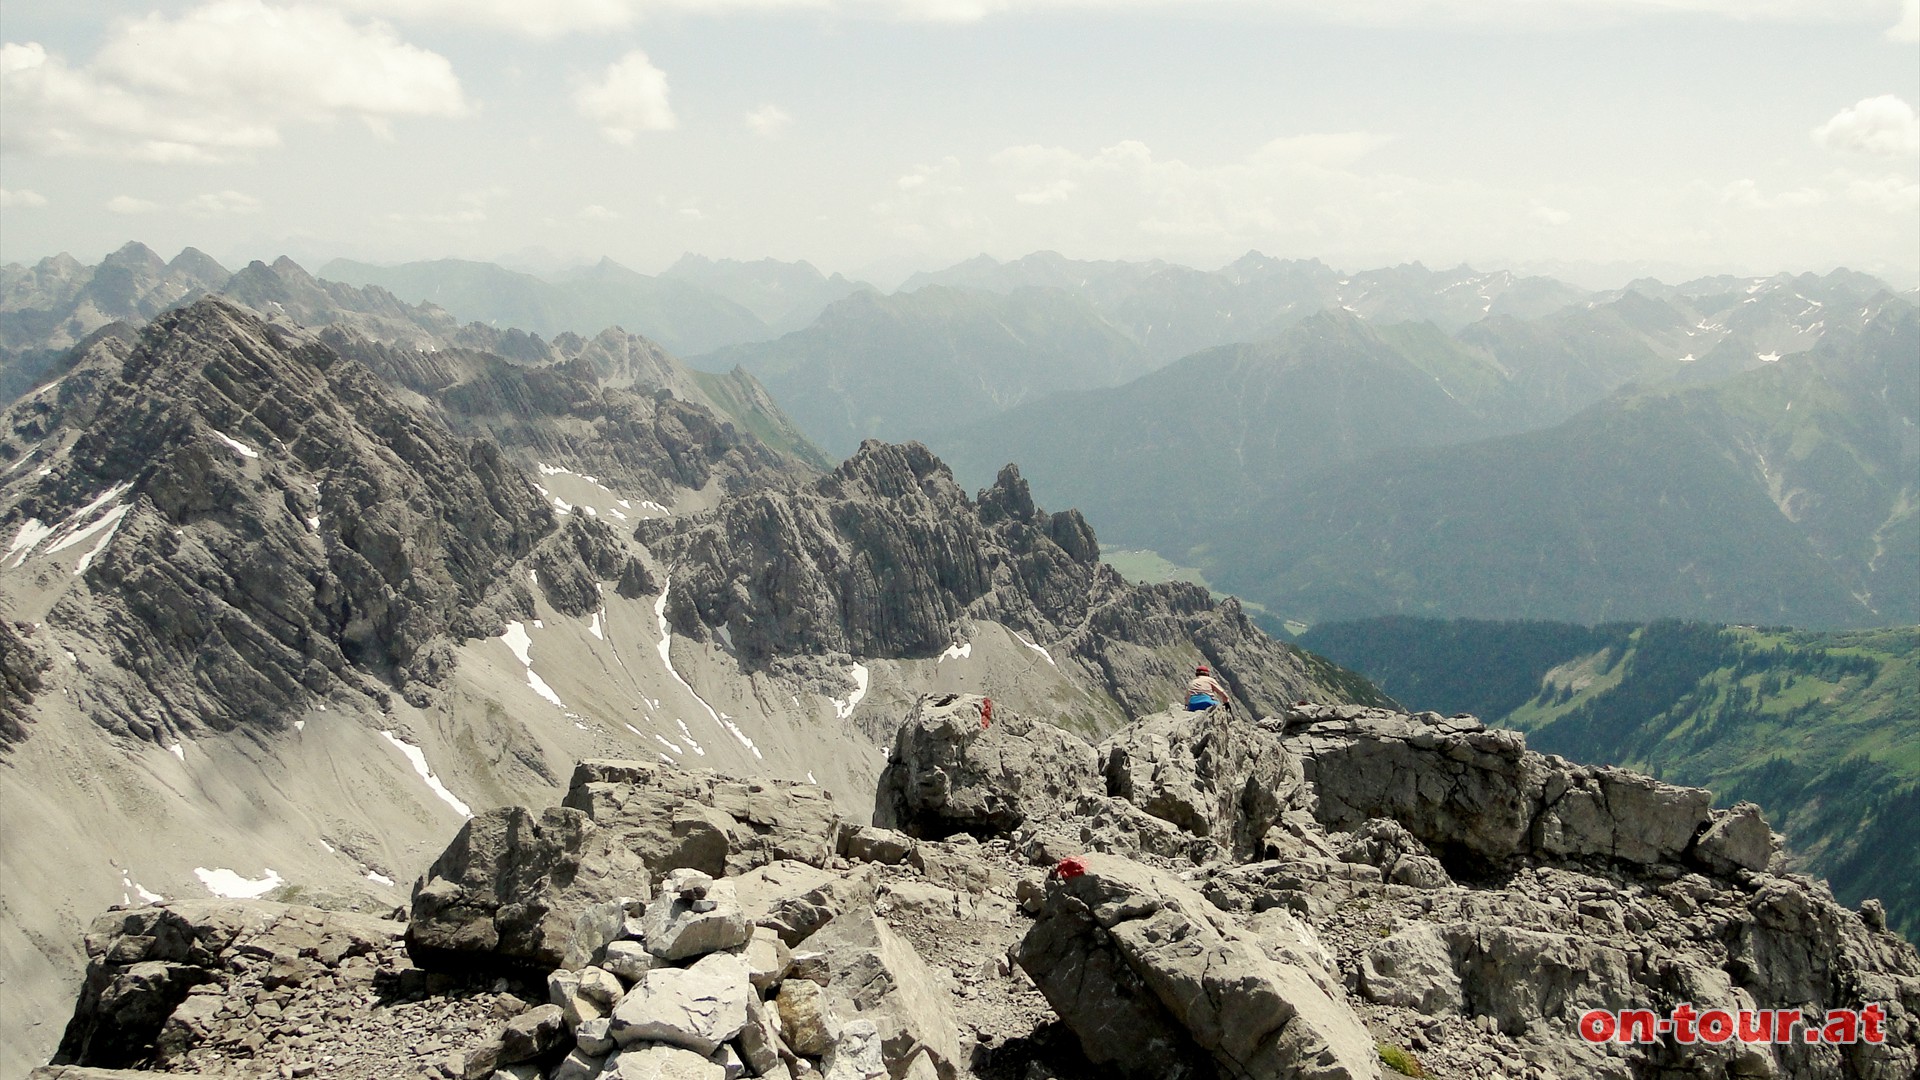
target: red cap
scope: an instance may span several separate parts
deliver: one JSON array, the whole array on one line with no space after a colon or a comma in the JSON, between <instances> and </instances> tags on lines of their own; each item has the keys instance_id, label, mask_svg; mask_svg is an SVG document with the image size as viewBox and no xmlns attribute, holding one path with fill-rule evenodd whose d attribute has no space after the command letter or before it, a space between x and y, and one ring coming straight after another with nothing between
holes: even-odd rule
<instances>
[{"instance_id":1,"label":"red cap","mask_svg":"<svg viewBox=\"0 0 1920 1080\"><path fill-rule=\"evenodd\" d=\"M1201 665L1196 668L1196 675L1204 675L1209 673L1208 667L1204 665Z\"/></svg>"}]
</instances>

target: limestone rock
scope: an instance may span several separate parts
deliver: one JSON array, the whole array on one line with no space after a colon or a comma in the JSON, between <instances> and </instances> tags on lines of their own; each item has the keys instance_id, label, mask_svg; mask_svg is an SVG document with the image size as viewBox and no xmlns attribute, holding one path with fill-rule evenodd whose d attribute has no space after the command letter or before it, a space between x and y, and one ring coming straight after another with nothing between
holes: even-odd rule
<instances>
[{"instance_id":1,"label":"limestone rock","mask_svg":"<svg viewBox=\"0 0 1920 1080\"><path fill-rule=\"evenodd\" d=\"M1225 853L1240 861L1255 855L1266 832L1289 806L1305 802L1304 779L1298 763L1275 736L1220 709L1195 712L1169 711L1129 725L1101 744L1097 751L1109 793L1193 835L1210 839Z\"/></svg>"},{"instance_id":2,"label":"limestone rock","mask_svg":"<svg viewBox=\"0 0 1920 1080\"><path fill-rule=\"evenodd\" d=\"M696 869L713 877L736 875L777 860L795 860L822 867L834 853L839 816L829 794L813 785L783 780L737 781L703 771L684 770L662 764L620 760L588 760L577 765L563 805L584 811L596 824L617 836L620 844L639 855L656 882L678 867Z\"/></svg>"},{"instance_id":3,"label":"limestone rock","mask_svg":"<svg viewBox=\"0 0 1920 1080\"><path fill-rule=\"evenodd\" d=\"M562 1044L568 1033L561 1008L548 1003L509 1019L502 1033L499 1060L504 1064L514 1064L533 1060Z\"/></svg>"},{"instance_id":4,"label":"limestone rock","mask_svg":"<svg viewBox=\"0 0 1920 1080\"><path fill-rule=\"evenodd\" d=\"M1088 855L1072 872L1051 878L1045 908L1015 956L1094 1061L1128 1077L1204 1076L1203 1059L1231 1078L1301 1075L1374 1079L1380 1073L1372 1039L1347 1003L1327 994L1303 970L1273 960L1194 891L1167 874L1108 856Z\"/></svg>"},{"instance_id":5,"label":"limestone rock","mask_svg":"<svg viewBox=\"0 0 1920 1080\"><path fill-rule=\"evenodd\" d=\"M809 980L789 979L780 988L776 1001L781 1030L787 1043L795 1053L809 1057L818 1057L826 1052L837 1036L839 1024L821 986Z\"/></svg>"},{"instance_id":6,"label":"limestone rock","mask_svg":"<svg viewBox=\"0 0 1920 1080\"><path fill-rule=\"evenodd\" d=\"M613 1010L610 1034L623 1048L642 1041L665 1043L690 1050L704 1058L738 1035L747 1022L747 1002L753 994L744 962L729 953L712 953L685 969L671 968L650 970Z\"/></svg>"},{"instance_id":7,"label":"limestone rock","mask_svg":"<svg viewBox=\"0 0 1920 1080\"><path fill-rule=\"evenodd\" d=\"M671 871L662 883L661 893L648 907L643 917L646 948L654 955L668 961L677 961L747 944L752 932L731 882L716 880L697 870L684 868Z\"/></svg>"},{"instance_id":8,"label":"limestone rock","mask_svg":"<svg viewBox=\"0 0 1920 1080\"><path fill-rule=\"evenodd\" d=\"M644 867L582 812L560 807L536 815L522 807L507 807L483 813L468 821L414 889L408 928L408 947L421 966L458 967L476 965L547 970L565 966L581 917L597 906L616 903L623 892L645 888ZM585 951L589 956L606 942L593 939ZM596 926L609 920L588 917L585 925Z\"/></svg>"},{"instance_id":9,"label":"limestone rock","mask_svg":"<svg viewBox=\"0 0 1920 1080\"><path fill-rule=\"evenodd\" d=\"M880 785L876 822L914 835L941 838L963 831L981 836L1005 835L1033 816L1055 813L1073 803L1080 791L1099 785L1095 751L1085 742L1058 728L1024 719L1007 708L996 710L990 722L983 723L981 697L951 694L939 699L923 699L899 730Z\"/></svg>"},{"instance_id":10,"label":"limestone rock","mask_svg":"<svg viewBox=\"0 0 1920 1080\"><path fill-rule=\"evenodd\" d=\"M1454 972L1448 946L1437 928L1425 921L1411 924L1374 946L1366 955L1361 969L1360 991L1369 1001L1414 1009L1428 1016L1460 1012L1464 1003L1459 975Z\"/></svg>"},{"instance_id":11,"label":"limestone rock","mask_svg":"<svg viewBox=\"0 0 1920 1080\"><path fill-rule=\"evenodd\" d=\"M645 1046L627 1047L617 1051L607 1059L599 1080L725 1080L725 1069L703 1055L677 1046L656 1044Z\"/></svg>"},{"instance_id":12,"label":"limestone rock","mask_svg":"<svg viewBox=\"0 0 1920 1080\"><path fill-rule=\"evenodd\" d=\"M942 1080L954 1080L962 1064L952 1003L921 955L869 907L842 913L808 940L809 947L820 951L827 959L829 973L824 994L834 1014L847 1024L865 1020L875 1025L887 1068L902 1071L913 1057L923 1053L929 1055Z\"/></svg>"},{"instance_id":13,"label":"limestone rock","mask_svg":"<svg viewBox=\"0 0 1920 1080\"><path fill-rule=\"evenodd\" d=\"M1692 854L1695 859L1712 872L1726 876L1742 870L1765 871L1779 848L1779 842L1768 826L1758 805L1743 801L1726 811L1715 811L1709 824L1696 841Z\"/></svg>"}]
</instances>

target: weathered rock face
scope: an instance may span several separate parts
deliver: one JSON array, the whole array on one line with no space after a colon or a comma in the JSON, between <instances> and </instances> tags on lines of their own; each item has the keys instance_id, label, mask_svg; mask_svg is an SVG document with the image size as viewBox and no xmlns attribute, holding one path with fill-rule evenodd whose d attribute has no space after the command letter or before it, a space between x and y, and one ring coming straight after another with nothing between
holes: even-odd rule
<instances>
[{"instance_id":1,"label":"weathered rock face","mask_svg":"<svg viewBox=\"0 0 1920 1080\"><path fill-rule=\"evenodd\" d=\"M1708 861L1721 870L1764 869L1774 846L1753 808L1713 815L1708 791L1669 785L1621 769L1584 767L1527 750L1519 732L1489 730L1473 719L1446 720L1430 714L1413 717L1351 707L1291 709L1280 724L1319 794L1316 814L1329 828L1352 829L1373 818L1391 818L1421 840L1446 853L1497 864L1519 857L1559 860L1594 859L1644 865ZM1705 832L1713 836L1705 855L1696 855L1695 842Z\"/></svg>"},{"instance_id":2,"label":"weathered rock face","mask_svg":"<svg viewBox=\"0 0 1920 1080\"><path fill-rule=\"evenodd\" d=\"M87 937L90 970L54 1063L119 1068L159 1061L179 1065L196 1059L199 1049L263 1043L258 1030L269 1018L256 1015L259 995L324 983L370 989L378 979L398 980L408 967L398 945L401 924L366 916L265 902L204 901L112 912L96 919ZM342 1042L342 1058L349 1056L349 1043Z\"/></svg>"},{"instance_id":3,"label":"weathered rock face","mask_svg":"<svg viewBox=\"0 0 1920 1080\"><path fill-rule=\"evenodd\" d=\"M563 807L548 809L537 816L523 807L509 807L483 813L467 823L413 891L407 941L415 962L427 967L457 967L484 964L542 970L562 966L578 933L586 936L597 921L621 922L628 890L641 890L630 899L644 901L649 883L644 862L582 812ZM613 905L605 920L594 919L593 907ZM606 943L604 937L584 946L590 951Z\"/></svg>"},{"instance_id":4,"label":"weathered rock face","mask_svg":"<svg viewBox=\"0 0 1920 1080\"><path fill-rule=\"evenodd\" d=\"M1236 861L1251 858L1283 811L1306 800L1305 783L1298 763L1275 736L1230 716L1224 709L1194 712L1172 711L1147 718L1116 733L1097 749L1108 793L1197 836L1209 838Z\"/></svg>"},{"instance_id":5,"label":"weathered rock face","mask_svg":"<svg viewBox=\"0 0 1920 1080\"><path fill-rule=\"evenodd\" d=\"M1034 506L1026 483L1011 465L975 503L956 485L950 473L924 446L869 443L830 474L806 486L730 499L706 515L642 522L637 536L668 566L674 585L667 613L676 631L703 640L723 626L742 661L757 667L780 657L834 654L875 657L933 657L949 647L965 619L994 620L1021 633L1054 664L1070 664L1133 716L1163 708L1169 686L1183 685L1195 661L1216 665L1237 698L1268 711L1298 699L1333 700L1327 679L1304 655L1261 634L1231 600L1217 605L1197 585L1132 586L1099 560L1093 532L1075 511L1048 514Z\"/></svg>"},{"instance_id":6,"label":"weathered rock face","mask_svg":"<svg viewBox=\"0 0 1920 1080\"><path fill-rule=\"evenodd\" d=\"M637 762L583 762L565 808L499 811L473 820L417 890L409 943L430 961L542 976L521 998L496 990L415 1076L568 1080L634 1076L754 1076L937 1080L1043 1072L1068 1080L1115 1076L1219 1078L1371 1077L1413 1051L1434 1075L1677 1080L1904 1080L1920 1068L1920 958L1873 910L1844 911L1818 882L1749 868L1774 842L1750 808L1713 812L1639 777L1573 777L1574 768L1458 720L1302 709L1260 726L1220 717L1152 716L1096 752L1063 731L1008 717L996 754L982 757L978 705L958 699L918 710L898 748L900 776L948 776L945 806L1022 809L1011 835L920 837L843 823L808 785L749 784ZM347 1017L384 1032L400 1031L389 986L428 980L400 948L397 925L270 905L224 904L114 913L88 942L95 964L68 1038L74 1062L202 1067L257 1055L295 1067L300 1027L265 1029L264 992L289 1015ZM1683 1001L1697 1010L1795 1009L1817 1023L1841 1009L1878 1008L1880 1042L1590 1044L1577 1035L1589 1009L1669 1011ZM1592 783L1602 793L1557 833L1491 828L1471 812L1503 800L1440 788L1437 776L1522 793ZM1390 763L1421 778L1340 791L1342 768L1314 769L1304 785L1287 764L1295 753ZM1093 791L1034 780L1011 749L1040 742L1088 765ZM1311 808L1343 814L1367 798L1428 824L1372 816L1350 831L1329 831ZM1678 808L1701 832L1688 846L1639 821L1654 807ZM1466 852L1501 873L1454 881L1431 851ZM1245 800L1249 777L1276 777L1271 806ZM1236 855L1221 839L1264 826L1256 851ZM391 1076L388 1062L341 1071L350 1080ZM1698 849L1718 829L1717 852L1723 871ZM1100 791L1118 770L1129 799ZM333 992L373 985L343 1006Z\"/></svg>"},{"instance_id":7,"label":"weathered rock face","mask_svg":"<svg viewBox=\"0 0 1920 1080\"><path fill-rule=\"evenodd\" d=\"M1206 1053L1221 1077L1304 1076L1359 1079L1379 1076L1378 1056L1364 1025L1344 1002L1331 996L1300 968L1275 960L1192 889L1169 874L1108 856L1090 855L1050 877L1045 906L1015 957L1078 1035L1090 1059L1132 1078L1198 1075L1192 1049Z\"/></svg>"},{"instance_id":8,"label":"weathered rock face","mask_svg":"<svg viewBox=\"0 0 1920 1080\"><path fill-rule=\"evenodd\" d=\"M577 768L564 805L538 814L517 806L488 812L470 820L414 889L407 941L416 961L426 967L461 969L476 966L543 971L590 957L620 935L625 913L653 895L654 885L683 868L709 880L785 858L821 865L831 858L838 822L830 796L813 786L780 781L746 782L640 762L588 760ZM669 961L745 943L746 923L736 907L718 921L707 917L722 905L716 896L713 909L697 911L698 901L688 901L676 918L672 899L649 912ZM684 881L675 897L693 888ZM690 942L670 946L685 933Z\"/></svg>"},{"instance_id":9,"label":"weathered rock face","mask_svg":"<svg viewBox=\"0 0 1920 1080\"><path fill-rule=\"evenodd\" d=\"M1057 814L1082 792L1100 785L1096 755L1083 740L1050 725L1033 723L1004 707L988 716L986 700L972 694L919 701L912 716L901 727L880 784L877 815L880 825L938 839L960 831L982 836L1007 834L1030 818Z\"/></svg>"},{"instance_id":10,"label":"weathered rock face","mask_svg":"<svg viewBox=\"0 0 1920 1080\"><path fill-rule=\"evenodd\" d=\"M447 672L444 638L490 634L501 616L527 607L524 586L506 572L556 525L544 501L491 444L457 439L396 400L369 372L296 333L266 325L214 299L158 317L131 347L116 337L97 341L54 389L24 399L0 418L0 456L14 462L30 450L44 459L46 472L10 486L0 530L46 536L23 552L25 559L83 536L98 547L77 565L85 588L65 591L44 618L98 643L113 661L86 699L94 720L113 730L170 743L189 731L278 724L336 681L378 696L383 685L433 684Z\"/></svg>"},{"instance_id":11,"label":"weathered rock face","mask_svg":"<svg viewBox=\"0 0 1920 1080\"><path fill-rule=\"evenodd\" d=\"M676 489L702 489L717 479L726 491L740 492L801 481L812 474L812 466L773 449L737 425L751 421L777 428L786 421L769 402L755 402L745 417L729 418L677 364L664 356L615 385L604 385L593 358L557 356L533 337L537 363L513 362L499 341L472 348L424 351L414 346L381 344L351 330L328 330L321 339L344 356L360 362L393 385L418 393L437 419L457 434L488 437L529 470L541 462L567 463L641 497L672 502ZM655 348L651 343L611 330L597 339L605 350Z\"/></svg>"},{"instance_id":12,"label":"weathered rock face","mask_svg":"<svg viewBox=\"0 0 1920 1080\"><path fill-rule=\"evenodd\" d=\"M32 627L26 624L17 625L0 618L0 750L25 737L28 707L41 686L40 673L49 666L49 661L29 644Z\"/></svg>"}]
</instances>

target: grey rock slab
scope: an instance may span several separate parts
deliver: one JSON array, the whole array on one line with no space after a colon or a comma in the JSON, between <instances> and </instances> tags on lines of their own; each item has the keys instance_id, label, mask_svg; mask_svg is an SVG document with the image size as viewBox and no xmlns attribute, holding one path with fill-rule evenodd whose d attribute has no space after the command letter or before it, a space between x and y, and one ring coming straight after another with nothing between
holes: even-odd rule
<instances>
[{"instance_id":1,"label":"grey rock slab","mask_svg":"<svg viewBox=\"0 0 1920 1080\"><path fill-rule=\"evenodd\" d=\"M982 697L957 694L947 699L922 699L899 730L880 784L875 823L917 836L940 838L962 831L981 836L1008 834L1028 819L1052 813L1072 804L1082 790L1102 787L1094 749L1070 732L1022 717L1002 705L985 724Z\"/></svg>"},{"instance_id":2,"label":"grey rock slab","mask_svg":"<svg viewBox=\"0 0 1920 1080\"><path fill-rule=\"evenodd\" d=\"M642 1047L628 1047L617 1051L607 1059L600 1080L725 1080L725 1067L708 1060L707 1056L677 1046L656 1044Z\"/></svg>"},{"instance_id":3,"label":"grey rock slab","mask_svg":"<svg viewBox=\"0 0 1920 1080\"><path fill-rule=\"evenodd\" d=\"M612 1015L610 1034L623 1048L642 1041L660 1042L692 1050L703 1058L737 1036L747 1021L747 1001L754 995L745 963L729 953L712 953L688 968L666 968L649 971L621 1000Z\"/></svg>"},{"instance_id":4,"label":"grey rock slab","mask_svg":"<svg viewBox=\"0 0 1920 1080\"><path fill-rule=\"evenodd\" d=\"M871 908L861 908L839 916L809 939L809 947L821 951L829 968L824 994L843 1023L866 1019L877 1026L888 1067L902 1069L916 1053L929 1053L942 1076L952 1080L962 1063L957 1035L958 1023L951 998L931 968L906 939L892 930Z\"/></svg>"},{"instance_id":5,"label":"grey rock slab","mask_svg":"<svg viewBox=\"0 0 1920 1080\"><path fill-rule=\"evenodd\" d=\"M567 1037L568 1029L562 1009L549 1003L508 1018L501 1036L499 1059L501 1063L511 1065L535 1059L563 1043Z\"/></svg>"},{"instance_id":6,"label":"grey rock slab","mask_svg":"<svg viewBox=\"0 0 1920 1080\"><path fill-rule=\"evenodd\" d=\"M745 945L753 932L731 881L717 880L700 871L684 868L671 871L662 882L660 894L648 907L642 918L647 950L663 960L676 961Z\"/></svg>"},{"instance_id":7,"label":"grey rock slab","mask_svg":"<svg viewBox=\"0 0 1920 1080\"><path fill-rule=\"evenodd\" d=\"M1302 1076L1373 1080L1380 1075L1374 1041L1350 1006L1321 987L1304 969L1273 959L1244 931L1173 875L1110 856L1087 855L1079 873L1052 877L1043 913L1017 948L1016 958L1095 1061L1123 1075L1143 1078L1183 1075L1195 1049L1210 1056L1222 1074L1233 1077Z\"/></svg>"},{"instance_id":8,"label":"grey rock slab","mask_svg":"<svg viewBox=\"0 0 1920 1080\"><path fill-rule=\"evenodd\" d=\"M1404 927L1369 950L1362 961L1359 986L1360 993L1373 1003L1410 1008L1429 1016L1459 1014L1464 1004L1460 978L1453 968L1448 944L1434 924L1422 920Z\"/></svg>"}]
</instances>

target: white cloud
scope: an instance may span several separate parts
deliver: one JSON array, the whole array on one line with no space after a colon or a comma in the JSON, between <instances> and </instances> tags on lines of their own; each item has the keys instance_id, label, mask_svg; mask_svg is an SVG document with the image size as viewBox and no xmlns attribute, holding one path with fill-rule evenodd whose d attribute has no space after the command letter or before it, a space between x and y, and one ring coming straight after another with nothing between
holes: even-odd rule
<instances>
[{"instance_id":1,"label":"white cloud","mask_svg":"<svg viewBox=\"0 0 1920 1080\"><path fill-rule=\"evenodd\" d=\"M615 221L623 219L625 215L598 204L593 204L584 207L580 210L578 216L583 219L591 221Z\"/></svg>"},{"instance_id":2,"label":"white cloud","mask_svg":"<svg viewBox=\"0 0 1920 1080\"><path fill-rule=\"evenodd\" d=\"M1063 10L1074 12L1245 5L1247 0L539 0L333 0L347 8L407 21L461 23L543 38L627 28L657 15L717 16L738 13L821 13L854 18L965 24L996 16ZM1846 22L1877 23L1884 18L1887 0L1368 0L1261 0L1260 7L1304 21L1353 25L1483 24L1504 26L1549 27L1695 13L1741 21Z\"/></svg>"},{"instance_id":3,"label":"white cloud","mask_svg":"<svg viewBox=\"0 0 1920 1080\"><path fill-rule=\"evenodd\" d=\"M666 74L652 64L644 52L635 49L608 67L599 80L582 84L576 92L574 101L581 114L598 124L603 135L614 143L630 145L638 132L672 130L677 124L669 103Z\"/></svg>"},{"instance_id":4,"label":"white cloud","mask_svg":"<svg viewBox=\"0 0 1920 1080\"><path fill-rule=\"evenodd\" d=\"M1909 157L1920 153L1920 119L1913 107L1899 97L1889 94L1863 100L1837 114L1812 132L1813 141L1827 149L1881 157Z\"/></svg>"},{"instance_id":5,"label":"white cloud","mask_svg":"<svg viewBox=\"0 0 1920 1080\"><path fill-rule=\"evenodd\" d=\"M213 217L254 215L262 211L261 199L233 190L226 190L200 195L186 202L181 209L193 216L207 218Z\"/></svg>"},{"instance_id":6,"label":"white cloud","mask_svg":"<svg viewBox=\"0 0 1920 1080\"><path fill-rule=\"evenodd\" d=\"M104 205L109 212L125 215L136 215L150 213L158 209L157 203L124 195L120 195L108 200Z\"/></svg>"},{"instance_id":7,"label":"white cloud","mask_svg":"<svg viewBox=\"0 0 1920 1080\"><path fill-rule=\"evenodd\" d=\"M37 208L47 206L48 200L36 191L26 189L14 190L0 188L0 208Z\"/></svg>"},{"instance_id":8,"label":"white cloud","mask_svg":"<svg viewBox=\"0 0 1920 1080\"><path fill-rule=\"evenodd\" d=\"M1897 22L1886 30L1884 36L1889 41L1897 43L1913 43L1920 42L1920 0L1904 0L1901 13Z\"/></svg>"},{"instance_id":9,"label":"white cloud","mask_svg":"<svg viewBox=\"0 0 1920 1080\"><path fill-rule=\"evenodd\" d=\"M1767 195L1753 179L1745 178L1728 185L1721 191L1721 200L1724 204L1746 209L1761 210L1789 209L1817 205L1826 201L1827 195L1819 190L1807 187Z\"/></svg>"},{"instance_id":10,"label":"white cloud","mask_svg":"<svg viewBox=\"0 0 1920 1080\"><path fill-rule=\"evenodd\" d=\"M792 118L787 112L775 105L768 104L746 114L744 119L747 126L757 134L763 136L771 136L789 124Z\"/></svg>"},{"instance_id":11,"label":"white cloud","mask_svg":"<svg viewBox=\"0 0 1920 1080\"><path fill-rule=\"evenodd\" d=\"M1567 224L1573 217L1570 213L1561 209L1537 204L1530 212L1530 217L1535 221L1548 226L1555 227Z\"/></svg>"},{"instance_id":12,"label":"white cloud","mask_svg":"<svg viewBox=\"0 0 1920 1080\"><path fill-rule=\"evenodd\" d=\"M377 126L400 116L461 116L468 106L447 59L404 42L384 23L353 24L336 10L310 6L269 7L259 0L214 0L177 15L154 13L117 23L93 58L76 67L37 43L0 45L0 109L6 150L34 154L75 154L162 162L224 160L279 144L283 126L356 115Z\"/></svg>"},{"instance_id":13,"label":"white cloud","mask_svg":"<svg viewBox=\"0 0 1920 1080\"><path fill-rule=\"evenodd\" d=\"M1920 212L1920 184L1909 178L1893 176L1859 178L1848 180L1845 190L1848 198L1860 205L1889 214Z\"/></svg>"}]
</instances>

